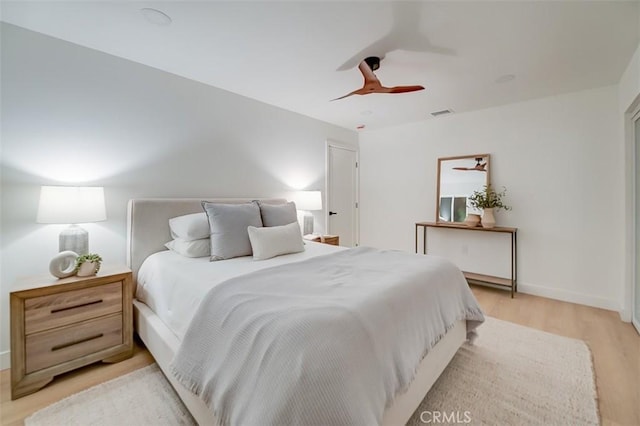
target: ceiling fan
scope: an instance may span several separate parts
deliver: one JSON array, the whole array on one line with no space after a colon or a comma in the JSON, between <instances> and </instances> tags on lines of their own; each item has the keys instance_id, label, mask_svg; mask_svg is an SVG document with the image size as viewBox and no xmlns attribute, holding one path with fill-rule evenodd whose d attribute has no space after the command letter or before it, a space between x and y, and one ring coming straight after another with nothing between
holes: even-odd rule
<instances>
[{"instance_id":1,"label":"ceiling fan","mask_svg":"<svg viewBox=\"0 0 640 426\"><path fill-rule=\"evenodd\" d=\"M422 85L384 87L373 72L379 68L381 58L372 56L373 57L368 57L361 61L358 67L364 78L364 82L363 87L338 98L331 100L333 101L345 98L354 95L365 95L373 93L388 93L392 94L399 93L405 93L423 90L425 89Z\"/></svg>"},{"instance_id":2,"label":"ceiling fan","mask_svg":"<svg viewBox=\"0 0 640 426\"><path fill-rule=\"evenodd\" d=\"M484 159L481 157L477 157L476 159L475 157L476 165L473 167L453 167L454 170L471 171L476 171L487 172L486 167L487 163L482 163L480 162Z\"/></svg>"}]
</instances>

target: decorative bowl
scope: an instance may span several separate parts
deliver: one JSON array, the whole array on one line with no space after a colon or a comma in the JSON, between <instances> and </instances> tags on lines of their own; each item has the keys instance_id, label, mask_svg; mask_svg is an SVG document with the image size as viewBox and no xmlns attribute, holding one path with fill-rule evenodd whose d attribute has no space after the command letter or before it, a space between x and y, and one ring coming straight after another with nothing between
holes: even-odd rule
<instances>
[{"instance_id":1,"label":"decorative bowl","mask_svg":"<svg viewBox=\"0 0 640 426\"><path fill-rule=\"evenodd\" d=\"M464 224L468 226L469 227L475 227L479 225L481 220L480 215L476 214L468 214L464 222Z\"/></svg>"}]
</instances>

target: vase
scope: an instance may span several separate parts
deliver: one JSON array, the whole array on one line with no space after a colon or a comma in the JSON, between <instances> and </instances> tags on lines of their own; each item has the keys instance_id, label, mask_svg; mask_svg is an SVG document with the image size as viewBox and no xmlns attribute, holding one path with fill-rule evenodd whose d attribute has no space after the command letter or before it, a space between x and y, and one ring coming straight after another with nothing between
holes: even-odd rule
<instances>
[{"instance_id":1,"label":"vase","mask_svg":"<svg viewBox=\"0 0 640 426\"><path fill-rule=\"evenodd\" d=\"M77 276L83 277L92 276L96 274L100 264L99 262L88 262L88 261L81 264L78 269Z\"/></svg>"},{"instance_id":2,"label":"vase","mask_svg":"<svg viewBox=\"0 0 640 426\"><path fill-rule=\"evenodd\" d=\"M496 222L495 220L493 208L484 208L482 216L481 223L484 228L492 228L495 226Z\"/></svg>"},{"instance_id":3,"label":"vase","mask_svg":"<svg viewBox=\"0 0 640 426\"><path fill-rule=\"evenodd\" d=\"M76 274L75 267L76 259L78 256L75 252L71 251L64 251L59 253L51 260L49 266L49 270L51 274L58 278L65 278Z\"/></svg>"},{"instance_id":4,"label":"vase","mask_svg":"<svg viewBox=\"0 0 640 426\"><path fill-rule=\"evenodd\" d=\"M479 214L468 214L464 222L468 227L475 227L479 224L481 219Z\"/></svg>"}]
</instances>

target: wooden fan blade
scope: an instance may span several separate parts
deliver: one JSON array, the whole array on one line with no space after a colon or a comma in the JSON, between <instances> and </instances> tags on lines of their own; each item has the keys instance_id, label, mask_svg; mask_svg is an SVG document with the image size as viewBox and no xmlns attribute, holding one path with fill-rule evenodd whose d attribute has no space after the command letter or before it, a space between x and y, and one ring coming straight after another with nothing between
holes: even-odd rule
<instances>
[{"instance_id":1,"label":"wooden fan blade","mask_svg":"<svg viewBox=\"0 0 640 426\"><path fill-rule=\"evenodd\" d=\"M359 69L364 78L364 82L363 87L341 97L332 100L332 101L342 99L354 95L364 95L379 92L383 88L380 82L375 75L367 63L363 60L359 65Z\"/></svg>"},{"instance_id":2,"label":"wooden fan blade","mask_svg":"<svg viewBox=\"0 0 640 426\"><path fill-rule=\"evenodd\" d=\"M332 99L331 101L333 101L343 99L353 95L357 93L354 92L352 92L350 93L337 98Z\"/></svg>"},{"instance_id":3,"label":"wooden fan blade","mask_svg":"<svg viewBox=\"0 0 640 426\"><path fill-rule=\"evenodd\" d=\"M486 170L484 169L474 167L474 168L455 167L454 167L452 169L456 170L467 171L477 171L486 172Z\"/></svg>"},{"instance_id":4,"label":"wooden fan blade","mask_svg":"<svg viewBox=\"0 0 640 426\"><path fill-rule=\"evenodd\" d=\"M424 87L419 85L413 86L398 86L389 88L383 86L364 59L360 63L358 67L364 79L363 87L343 96L331 100L333 101L338 100L354 95L365 95L373 93L404 93L424 90Z\"/></svg>"},{"instance_id":5,"label":"wooden fan blade","mask_svg":"<svg viewBox=\"0 0 640 426\"><path fill-rule=\"evenodd\" d=\"M363 76L364 80L364 87L367 87L369 85L382 87L380 82L371 69L367 63L363 59L360 63L358 67Z\"/></svg>"},{"instance_id":6,"label":"wooden fan blade","mask_svg":"<svg viewBox=\"0 0 640 426\"><path fill-rule=\"evenodd\" d=\"M398 86L390 88L388 93L405 93L423 90L426 89L422 86L418 85L413 85L415 86Z\"/></svg>"},{"instance_id":7,"label":"wooden fan blade","mask_svg":"<svg viewBox=\"0 0 640 426\"><path fill-rule=\"evenodd\" d=\"M365 95L371 93L373 93L367 89L363 87L363 88L358 89L349 93L345 95L331 100L332 101L343 99L350 96L355 95Z\"/></svg>"}]
</instances>

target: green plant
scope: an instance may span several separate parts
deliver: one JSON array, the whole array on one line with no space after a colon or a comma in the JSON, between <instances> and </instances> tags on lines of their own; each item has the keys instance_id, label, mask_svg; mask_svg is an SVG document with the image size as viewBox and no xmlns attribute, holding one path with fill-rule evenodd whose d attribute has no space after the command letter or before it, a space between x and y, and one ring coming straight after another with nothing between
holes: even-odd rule
<instances>
[{"instance_id":1,"label":"green plant","mask_svg":"<svg viewBox=\"0 0 640 426\"><path fill-rule=\"evenodd\" d=\"M504 204L502 200L506 194L506 190L505 186L501 192L496 192L490 184L488 185L484 185L482 191L474 191L472 195L468 199L470 206L476 209L481 209L494 208L498 209L511 210L511 207Z\"/></svg>"},{"instance_id":2,"label":"green plant","mask_svg":"<svg viewBox=\"0 0 640 426\"><path fill-rule=\"evenodd\" d=\"M84 254L79 256L76 258L76 262L75 271L77 272L82 264L86 262L92 262L97 263L96 274L99 270L101 265L102 259L100 255L92 253L87 253L89 254Z\"/></svg>"}]
</instances>

